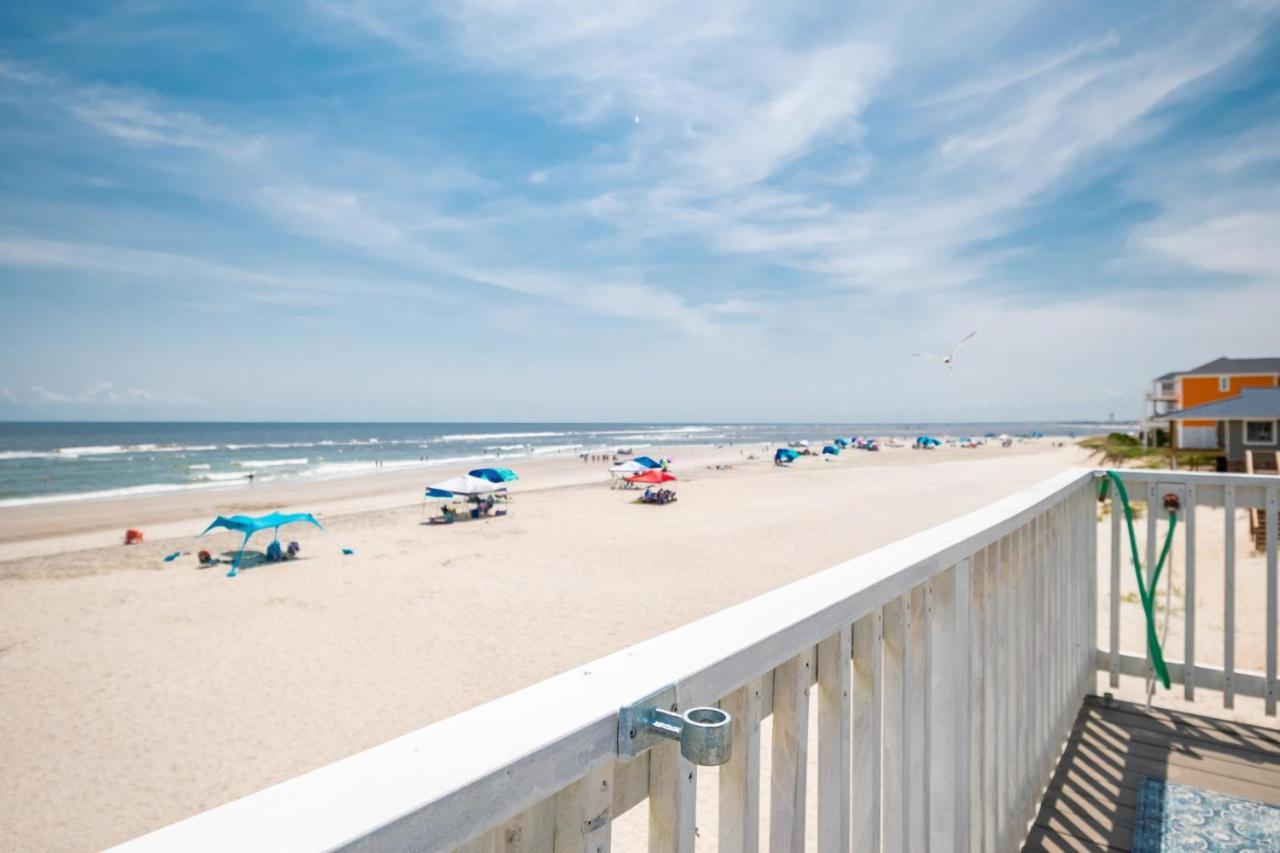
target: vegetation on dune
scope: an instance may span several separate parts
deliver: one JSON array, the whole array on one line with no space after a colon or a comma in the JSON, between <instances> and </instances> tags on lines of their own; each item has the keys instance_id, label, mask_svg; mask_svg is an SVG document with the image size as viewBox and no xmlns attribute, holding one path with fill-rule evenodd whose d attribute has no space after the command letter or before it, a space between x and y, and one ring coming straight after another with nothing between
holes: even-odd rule
<instances>
[{"instance_id":1,"label":"vegetation on dune","mask_svg":"<svg viewBox=\"0 0 1280 853\"><path fill-rule=\"evenodd\" d=\"M1093 452L1095 458L1103 465L1111 467L1132 467L1156 469L1214 470L1219 453L1215 451L1177 450L1166 447L1151 448L1144 446L1138 438L1122 433L1113 432L1106 436L1094 436L1078 440L1077 445Z\"/></svg>"}]
</instances>

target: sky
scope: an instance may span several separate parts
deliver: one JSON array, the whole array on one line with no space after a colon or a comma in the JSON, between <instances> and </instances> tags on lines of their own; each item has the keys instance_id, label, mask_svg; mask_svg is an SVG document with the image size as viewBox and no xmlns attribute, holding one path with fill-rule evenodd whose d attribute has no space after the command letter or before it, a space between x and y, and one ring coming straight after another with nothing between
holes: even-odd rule
<instances>
[{"instance_id":1,"label":"sky","mask_svg":"<svg viewBox=\"0 0 1280 853\"><path fill-rule=\"evenodd\" d=\"M1151 377L1219 357L1280 355L1280 3L829 3L323 0L235 3L9 1L0 6L0 419L866 421L1136 418ZM942 353L973 329L953 371L911 352Z\"/></svg>"}]
</instances>

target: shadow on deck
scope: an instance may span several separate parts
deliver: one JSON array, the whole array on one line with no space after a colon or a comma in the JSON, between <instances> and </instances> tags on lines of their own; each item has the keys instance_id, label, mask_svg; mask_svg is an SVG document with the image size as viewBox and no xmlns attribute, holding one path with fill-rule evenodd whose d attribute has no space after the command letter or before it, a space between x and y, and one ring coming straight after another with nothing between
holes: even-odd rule
<instances>
[{"instance_id":1,"label":"shadow on deck","mask_svg":"<svg viewBox=\"0 0 1280 853\"><path fill-rule=\"evenodd\" d=\"M1100 697L1086 697L1023 851L1130 851L1138 788L1143 775L1232 796L1280 806L1280 731L1181 712L1153 709L1126 702L1105 703Z\"/></svg>"}]
</instances>

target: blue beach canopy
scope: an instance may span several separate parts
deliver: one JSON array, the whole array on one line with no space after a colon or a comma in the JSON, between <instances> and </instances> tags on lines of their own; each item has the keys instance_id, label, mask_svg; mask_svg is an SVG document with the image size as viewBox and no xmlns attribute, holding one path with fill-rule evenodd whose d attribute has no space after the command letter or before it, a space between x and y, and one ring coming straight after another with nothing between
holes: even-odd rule
<instances>
[{"instance_id":1,"label":"blue beach canopy","mask_svg":"<svg viewBox=\"0 0 1280 853\"><path fill-rule=\"evenodd\" d=\"M843 438L838 438L834 440L834 443L837 447L844 448L848 446L849 442Z\"/></svg>"},{"instance_id":2,"label":"blue beach canopy","mask_svg":"<svg viewBox=\"0 0 1280 853\"><path fill-rule=\"evenodd\" d=\"M312 524L323 531L323 526L309 513L298 513L286 514L278 512L274 512L258 517L239 515L228 517L219 515L199 536L203 536L216 528L223 528L241 533L245 536L242 544L234 559L228 577L236 576L247 544L253 534L263 529L274 529L276 542L278 539L278 531L281 526L292 523L305 522Z\"/></svg>"},{"instance_id":3,"label":"blue beach canopy","mask_svg":"<svg viewBox=\"0 0 1280 853\"><path fill-rule=\"evenodd\" d=\"M515 472L508 468L494 467L496 468L485 468L475 469L469 472L469 476L475 477L487 480L493 483L497 483L510 482L518 480L518 476Z\"/></svg>"},{"instance_id":4,"label":"blue beach canopy","mask_svg":"<svg viewBox=\"0 0 1280 853\"><path fill-rule=\"evenodd\" d=\"M834 455L839 455L840 451L838 447L834 445L827 445L823 447L822 452L823 454Z\"/></svg>"},{"instance_id":5,"label":"blue beach canopy","mask_svg":"<svg viewBox=\"0 0 1280 853\"><path fill-rule=\"evenodd\" d=\"M799 458L799 452L789 448L779 448L775 453L774 462L792 462Z\"/></svg>"},{"instance_id":6,"label":"blue beach canopy","mask_svg":"<svg viewBox=\"0 0 1280 853\"><path fill-rule=\"evenodd\" d=\"M657 461L648 456L640 456L634 458L634 461L651 469L658 469L662 467L660 462Z\"/></svg>"}]
</instances>

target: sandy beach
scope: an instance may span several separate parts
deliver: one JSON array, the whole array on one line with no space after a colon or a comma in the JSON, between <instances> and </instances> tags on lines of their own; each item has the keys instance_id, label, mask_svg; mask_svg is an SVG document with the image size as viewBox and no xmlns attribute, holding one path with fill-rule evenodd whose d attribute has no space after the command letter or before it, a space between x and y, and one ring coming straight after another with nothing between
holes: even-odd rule
<instances>
[{"instance_id":1,"label":"sandy beach","mask_svg":"<svg viewBox=\"0 0 1280 853\"><path fill-rule=\"evenodd\" d=\"M998 448L849 452L830 463L808 458L792 469L775 468L757 448L654 448L675 458L679 502L663 507L634 504L634 493L611 490L604 465L565 456L520 464L511 516L444 526L421 524L422 471L167 498L25 508L0 513L0 755L0 817L5 849L87 850L116 843L410 731L991 502L1067 467L1089 464L1084 451L1043 440ZM247 568L233 581L219 568L200 570L191 552L166 565L163 554L200 548L193 536L217 513L278 509L316 511L328 532L293 527L282 537L302 542L302 560ZM147 543L129 547L117 544L125 525L143 528ZM1252 642L1243 638L1236 654L1242 668L1259 668ZM225 533L200 540L216 551L232 548L238 538ZM1199 590L1208 607L1215 593L1212 572L1202 570ZM1199 543L1213 554L1215 525L1205 521ZM1247 558L1241 562L1241 597L1255 581ZM1240 607L1242 635L1256 630L1250 608Z\"/></svg>"}]
</instances>

